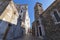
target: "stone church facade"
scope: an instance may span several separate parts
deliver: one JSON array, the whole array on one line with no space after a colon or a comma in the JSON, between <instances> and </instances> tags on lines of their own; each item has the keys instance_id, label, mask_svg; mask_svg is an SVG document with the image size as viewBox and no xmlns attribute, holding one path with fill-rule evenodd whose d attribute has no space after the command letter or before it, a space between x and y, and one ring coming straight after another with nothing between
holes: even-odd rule
<instances>
[{"instance_id":1,"label":"stone church facade","mask_svg":"<svg viewBox=\"0 0 60 40\"><path fill-rule=\"evenodd\" d=\"M37 6L40 5L41 8L40 10L38 10L39 8L35 11L35 14L37 12L37 14L39 14L39 16L38 19L35 20L36 27L35 25L36 29L35 29L35 36L36 36L42 39L44 39L44 40L60 40L60 0L56 0L46 10L41 13L39 11L42 10L42 5L41 4L37 3L38 5ZM37 17L38 15L35 18ZM36 9L36 8L35 8ZM38 12L37 11L38 11ZM39 13L40 13L40 14ZM33 24L32 25L33 25ZM34 31L33 32L34 32Z\"/></svg>"},{"instance_id":2,"label":"stone church facade","mask_svg":"<svg viewBox=\"0 0 60 40\"><path fill-rule=\"evenodd\" d=\"M11 0L0 0L0 40L14 40L16 38L23 36L23 28L21 26L21 18L15 5L13 1Z\"/></svg>"},{"instance_id":3,"label":"stone church facade","mask_svg":"<svg viewBox=\"0 0 60 40\"><path fill-rule=\"evenodd\" d=\"M28 34L28 30L30 29L30 18L28 12L28 5L26 4L15 4L16 7L18 11L19 15L21 18L21 26L24 30L24 34Z\"/></svg>"}]
</instances>

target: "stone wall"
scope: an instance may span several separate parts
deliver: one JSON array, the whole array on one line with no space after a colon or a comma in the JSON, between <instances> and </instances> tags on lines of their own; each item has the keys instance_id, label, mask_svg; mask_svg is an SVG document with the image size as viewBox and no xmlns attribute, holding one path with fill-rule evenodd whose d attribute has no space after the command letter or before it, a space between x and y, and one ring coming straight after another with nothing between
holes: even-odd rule
<instances>
[{"instance_id":1,"label":"stone wall","mask_svg":"<svg viewBox=\"0 0 60 40\"><path fill-rule=\"evenodd\" d=\"M51 9L50 6L48 11L48 8L46 12L45 10L45 13L41 16L43 16L42 19L42 23L44 26L46 37L45 36L46 40L60 40L60 23L56 24L55 23L54 19L53 19L51 14L55 8L56 9L58 10L56 11L60 10L60 5L59 7L60 2L55 2L55 4L51 5ZM54 5L54 6L53 7L53 5ZM59 12L59 14L60 14L60 13Z\"/></svg>"},{"instance_id":2,"label":"stone wall","mask_svg":"<svg viewBox=\"0 0 60 40\"><path fill-rule=\"evenodd\" d=\"M35 36L36 36L35 33L35 29L36 25L35 20L32 24L32 35Z\"/></svg>"}]
</instances>

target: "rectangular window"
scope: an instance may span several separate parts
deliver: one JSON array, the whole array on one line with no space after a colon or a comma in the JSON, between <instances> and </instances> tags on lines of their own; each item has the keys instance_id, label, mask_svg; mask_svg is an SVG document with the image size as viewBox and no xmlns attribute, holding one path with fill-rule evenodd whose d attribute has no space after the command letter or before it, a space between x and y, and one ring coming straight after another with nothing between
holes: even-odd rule
<instances>
[{"instance_id":1,"label":"rectangular window","mask_svg":"<svg viewBox=\"0 0 60 40\"><path fill-rule=\"evenodd\" d=\"M22 9L21 12L22 14Z\"/></svg>"},{"instance_id":2,"label":"rectangular window","mask_svg":"<svg viewBox=\"0 0 60 40\"><path fill-rule=\"evenodd\" d=\"M42 31L40 26L39 29L40 36L42 36Z\"/></svg>"}]
</instances>

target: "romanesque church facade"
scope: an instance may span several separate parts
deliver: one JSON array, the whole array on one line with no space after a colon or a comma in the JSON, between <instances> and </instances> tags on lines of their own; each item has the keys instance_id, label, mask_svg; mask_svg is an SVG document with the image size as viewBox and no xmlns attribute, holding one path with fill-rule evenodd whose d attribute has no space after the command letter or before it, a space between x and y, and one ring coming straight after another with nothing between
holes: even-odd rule
<instances>
[{"instance_id":1,"label":"romanesque church facade","mask_svg":"<svg viewBox=\"0 0 60 40\"><path fill-rule=\"evenodd\" d=\"M42 7L41 3L36 3L36 5L34 9L35 9L35 14L36 16L34 17L38 19L34 19L36 20L32 23L33 27L32 25L32 31L33 33L31 34L36 34L33 36L36 36L42 39L47 40L60 40L60 0L56 0L44 11L43 12ZM40 9L40 10L39 11L39 9ZM35 24L35 25L34 26L34 24Z\"/></svg>"}]
</instances>

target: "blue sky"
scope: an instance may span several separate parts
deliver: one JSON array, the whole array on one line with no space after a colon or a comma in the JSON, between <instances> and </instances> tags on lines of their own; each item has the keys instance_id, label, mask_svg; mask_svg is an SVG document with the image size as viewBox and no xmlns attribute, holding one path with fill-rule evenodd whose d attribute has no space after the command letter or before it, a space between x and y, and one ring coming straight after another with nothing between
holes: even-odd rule
<instances>
[{"instance_id":1,"label":"blue sky","mask_svg":"<svg viewBox=\"0 0 60 40\"><path fill-rule=\"evenodd\" d=\"M28 4L28 9L30 20L31 24L34 20L34 7L36 3L37 2L43 3L42 4L42 6L45 11L46 9L50 4L51 6L51 2L52 4L54 0L14 0L15 3L20 4Z\"/></svg>"}]
</instances>

